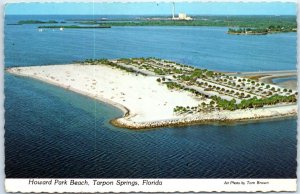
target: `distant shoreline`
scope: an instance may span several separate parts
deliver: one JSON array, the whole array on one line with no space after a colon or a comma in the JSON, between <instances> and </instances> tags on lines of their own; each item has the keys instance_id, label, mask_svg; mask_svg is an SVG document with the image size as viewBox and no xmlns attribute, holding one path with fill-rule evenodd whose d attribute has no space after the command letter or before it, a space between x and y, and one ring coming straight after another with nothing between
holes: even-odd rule
<instances>
[{"instance_id":1,"label":"distant shoreline","mask_svg":"<svg viewBox=\"0 0 300 194\"><path fill-rule=\"evenodd\" d=\"M133 129L141 129L162 127L171 126L180 126L194 124L199 124L217 122L226 124L227 123L255 120L262 120L283 117L292 117L297 115L297 104L285 104L252 109L234 110L236 111L225 110L221 110L202 113L202 112L190 114L186 113L177 115L173 112L173 108L177 105L195 106L199 103L198 99L190 95L188 92L176 90L170 90L156 81L157 77L155 76L134 75L133 73L123 71L115 68L99 65L89 65L72 64L68 65L57 65L7 68L6 71L14 75L34 78L35 79L67 89L112 105L123 111L123 117L111 120L110 123L118 127ZM96 72L105 76L95 76Z\"/></svg>"},{"instance_id":2,"label":"distant shoreline","mask_svg":"<svg viewBox=\"0 0 300 194\"><path fill-rule=\"evenodd\" d=\"M71 25L75 26L79 29L84 29L86 24L90 28L101 28L107 26L115 27L116 26L181 26L218 27L228 27L228 34L239 35L263 35L276 33L295 32L297 31L297 25L296 16L291 15L277 16L270 16L248 15L244 16L238 15L222 16L224 15L191 15L191 17L184 14L183 17L173 17L169 15L160 16L150 15L136 15L136 17L119 16L118 18L107 16L103 16L99 15L99 18L88 18L83 16L76 18L60 20L59 21L53 20L20 20L15 24L41 24L40 28L54 28L53 25L62 25L58 23L63 23L66 29Z\"/></svg>"}]
</instances>

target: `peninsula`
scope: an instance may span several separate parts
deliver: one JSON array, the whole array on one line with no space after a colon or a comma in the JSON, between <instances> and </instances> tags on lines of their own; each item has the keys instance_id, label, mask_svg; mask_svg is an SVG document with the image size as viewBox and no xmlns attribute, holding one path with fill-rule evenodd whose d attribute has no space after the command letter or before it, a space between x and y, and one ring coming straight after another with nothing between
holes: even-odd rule
<instances>
[{"instance_id":1,"label":"peninsula","mask_svg":"<svg viewBox=\"0 0 300 194\"><path fill-rule=\"evenodd\" d=\"M258 81L233 75L229 75L219 72L201 69L165 60L153 58L128 58L122 59L109 60L105 59L91 59L75 64L21 67L15 67L6 69L6 71L14 75L34 78L76 92L83 94L101 101L109 103L123 110L124 114L122 118L113 119L111 123L116 126L134 129L140 129L176 125L183 125L195 123L220 122L226 122L247 120L266 119L276 117L294 116L298 113L296 104L298 93L294 90L280 87L272 84L268 84Z\"/></svg>"}]
</instances>

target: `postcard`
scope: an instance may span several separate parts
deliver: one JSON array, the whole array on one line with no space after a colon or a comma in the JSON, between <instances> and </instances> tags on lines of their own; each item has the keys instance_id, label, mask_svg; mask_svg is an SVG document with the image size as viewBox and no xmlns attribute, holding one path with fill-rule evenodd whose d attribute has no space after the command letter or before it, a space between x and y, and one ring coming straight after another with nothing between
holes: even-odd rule
<instances>
[{"instance_id":1,"label":"postcard","mask_svg":"<svg viewBox=\"0 0 300 194\"><path fill-rule=\"evenodd\" d=\"M6 3L4 11L5 105L5 187L7 192L59 192L91 193L98 192L247 192L296 191L297 121L297 26L296 3L268 2L130 2L62 2Z\"/></svg>"}]
</instances>

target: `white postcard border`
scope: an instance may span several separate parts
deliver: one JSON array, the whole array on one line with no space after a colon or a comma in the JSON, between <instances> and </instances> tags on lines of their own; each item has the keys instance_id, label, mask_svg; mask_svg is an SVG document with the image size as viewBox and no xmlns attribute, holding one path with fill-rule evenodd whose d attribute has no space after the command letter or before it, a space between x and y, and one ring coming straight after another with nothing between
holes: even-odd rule
<instances>
[{"instance_id":1,"label":"white postcard border","mask_svg":"<svg viewBox=\"0 0 300 194\"><path fill-rule=\"evenodd\" d=\"M5 187L7 192L30 192L37 193L44 192L51 193L56 192L60 193L65 192L83 192L87 193L98 192L166 192L269 192L274 191L278 192L281 191L292 192L296 191L297 185L297 179L33 179L35 178L27 179L11 179L9 178L5 180Z\"/></svg>"}]
</instances>

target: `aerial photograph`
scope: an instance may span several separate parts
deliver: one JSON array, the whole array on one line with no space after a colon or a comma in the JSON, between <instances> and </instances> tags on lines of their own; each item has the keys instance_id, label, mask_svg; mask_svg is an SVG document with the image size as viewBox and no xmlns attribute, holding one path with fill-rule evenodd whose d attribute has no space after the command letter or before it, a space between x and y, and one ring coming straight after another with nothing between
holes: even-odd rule
<instances>
[{"instance_id":1,"label":"aerial photograph","mask_svg":"<svg viewBox=\"0 0 300 194\"><path fill-rule=\"evenodd\" d=\"M5 178L285 178L296 179L297 129L297 41L296 3L275 3L185 2L137 3L26 3L6 4L5 9L4 38L5 71L4 75L5 105Z\"/></svg>"}]
</instances>

